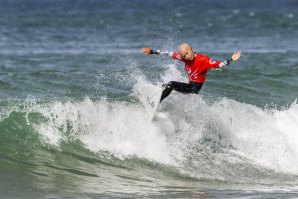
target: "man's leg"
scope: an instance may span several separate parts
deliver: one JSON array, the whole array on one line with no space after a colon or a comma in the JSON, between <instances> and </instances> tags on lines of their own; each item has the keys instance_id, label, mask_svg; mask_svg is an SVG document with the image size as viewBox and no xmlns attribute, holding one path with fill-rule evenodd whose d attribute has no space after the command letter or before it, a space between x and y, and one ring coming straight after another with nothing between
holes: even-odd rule
<instances>
[{"instance_id":1,"label":"man's leg","mask_svg":"<svg viewBox=\"0 0 298 199\"><path fill-rule=\"evenodd\" d=\"M168 96L169 96L172 91L173 90L174 90L181 93L186 94L193 93L197 94L200 90L203 84L199 83L196 83L192 82L188 84L189 83L185 83L172 81L167 84L165 89L163 91L160 102Z\"/></svg>"}]
</instances>

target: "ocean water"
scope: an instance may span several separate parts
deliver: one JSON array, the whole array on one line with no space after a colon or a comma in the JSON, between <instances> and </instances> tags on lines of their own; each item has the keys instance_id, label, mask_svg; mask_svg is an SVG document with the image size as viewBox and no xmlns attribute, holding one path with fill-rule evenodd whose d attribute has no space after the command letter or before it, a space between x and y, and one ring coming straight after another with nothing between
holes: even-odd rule
<instances>
[{"instance_id":1,"label":"ocean water","mask_svg":"<svg viewBox=\"0 0 298 199\"><path fill-rule=\"evenodd\" d=\"M2 0L0 9L0 198L197 198L298 198L298 104L296 100L298 95L298 2L294 0L240 0L189 1L171 0L160 1L154 0L143 1L133 0L87 0L83 1L61 0ZM159 107L156 120L148 121L145 111L135 94L136 88L148 83L160 86L170 80L188 82L182 63L167 57L154 55L146 56L140 53L141 47L175 51L182 42L190 43L196 51L209 56L216 60L227 60L234 51L242 50L242 58L223 69L208 71L207 79L199 95L184 95L174 91Z\"/></svg>"}]
</instances>

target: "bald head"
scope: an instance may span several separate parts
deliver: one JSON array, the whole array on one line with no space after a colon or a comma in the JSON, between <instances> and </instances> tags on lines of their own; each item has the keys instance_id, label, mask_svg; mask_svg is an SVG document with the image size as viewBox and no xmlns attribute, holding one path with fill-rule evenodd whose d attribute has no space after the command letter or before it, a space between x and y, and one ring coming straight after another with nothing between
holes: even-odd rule
<instances>
[{"instance_id":1,"label":"bald head","mask_svg":"<svg viewBox=\"0 0 298 199\"><path fill-rule=\"evenodd\" d=\"M188 43L184 43L180 45L179 48L179 54L181 50L182 51L188 50L192 48Z\"/></svg>"},{"instance_id":2,"label":"bald head","mask_svg":"<svg viewBox=\"0 0 298 199\"><path fill-rule=\"evenodd\" d=\"M195 56L192 48L189 44L185 43L184 43L180 45L179 48L179 53L182 57L183 58L186 60L190 61L194 59L194 55Z\"/></svg>"}]
</instances>

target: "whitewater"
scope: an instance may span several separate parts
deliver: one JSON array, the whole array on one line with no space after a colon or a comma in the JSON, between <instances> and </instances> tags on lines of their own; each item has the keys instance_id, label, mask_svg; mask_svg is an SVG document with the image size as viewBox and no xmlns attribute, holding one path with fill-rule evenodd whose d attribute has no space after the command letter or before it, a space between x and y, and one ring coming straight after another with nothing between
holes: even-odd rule
<instances>
[{"instance_id":1,"label":"whitewater","mask_svg":"<svg viewBox=\"0 0 298 199\"><path fill-rule=\"evenodd\" d=\"M124 101L115 99L103 98L96 100L86 99L76 102L72 101L43 103L33 99L27 99L21 107L13 107L2 116L2 123L17 112L25 121L25 125L31 127L33 132L37 133L41 142L45 145L59 149L61 143L80 142L84 148L96 154L106 153L122 160L133 158L143 159L156 163L175 168L179 174L197 179L217 180L238 183L244 182L254 183L277 184L282 183L276 179L284 180L284 176L298 174L297 158L298 154L297 116L298 108L296 101L289 106L281 109L267 108L262 108L249 104L226 98L215 98L207 94L191 95L186 95L175 93L160 106L155 120L151 122L146 116L146 111L133 93ZM182 79L184 78L174 65L170 65L162 80L166 81L169 78ZM149 82L142 76L137 78L136 88ZM32 115L39 115L40 119L36 121ZM290 184L292 179L287 179Z\"/></svg>"}]
</instances>

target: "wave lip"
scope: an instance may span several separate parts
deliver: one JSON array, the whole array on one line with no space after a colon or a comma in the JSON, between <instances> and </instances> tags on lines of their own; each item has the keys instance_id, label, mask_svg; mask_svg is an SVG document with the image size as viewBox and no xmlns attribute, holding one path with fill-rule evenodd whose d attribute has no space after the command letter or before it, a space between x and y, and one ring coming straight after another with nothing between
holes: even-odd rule
<instances>
[{"instance_id":1,"label":"wave lip","mask_svg":"<svg viewBox=\"0 0 298 199\"><path fill-rule=\"evenodd\" d=\"M295 176L298 172L296 161L298 155L297 148L297 116L298 107L296 101L289 107L282 110L270 109L262 109L255 106L225 98L207 103L209 97L187 96L173 94L172 100L162 104L160 111L164 117L160 117L153 123L146 119L144 110L139 102L110 102L104 99L97 101L93 101L87 98L79 102L64 102L40 103L31 101L23 109L14 108L8 112L7 117L3 117L0 123L2 131L2 150L6 155L14 160L24 156L37 156L50 149L57 150L59 154L74 151L69 154L83 154L70 156L80 162L86 154L96 160L99 156L104 158L109 163L112 156L116 158L120 167L124 162L131 159L148 161L152 164L163 165L179 175L200 180L216 180L237 183L242 182L272 184L285 182L292 183L297 181ZM11 152L9 148L18 151L18 155ZM15 142L20 144L11 147ZM77 170L83 174L88 172ZM61 164L52 169L60 168ZM185 102L181 105L181 99Z\"/></svg>"}]
</instances>

